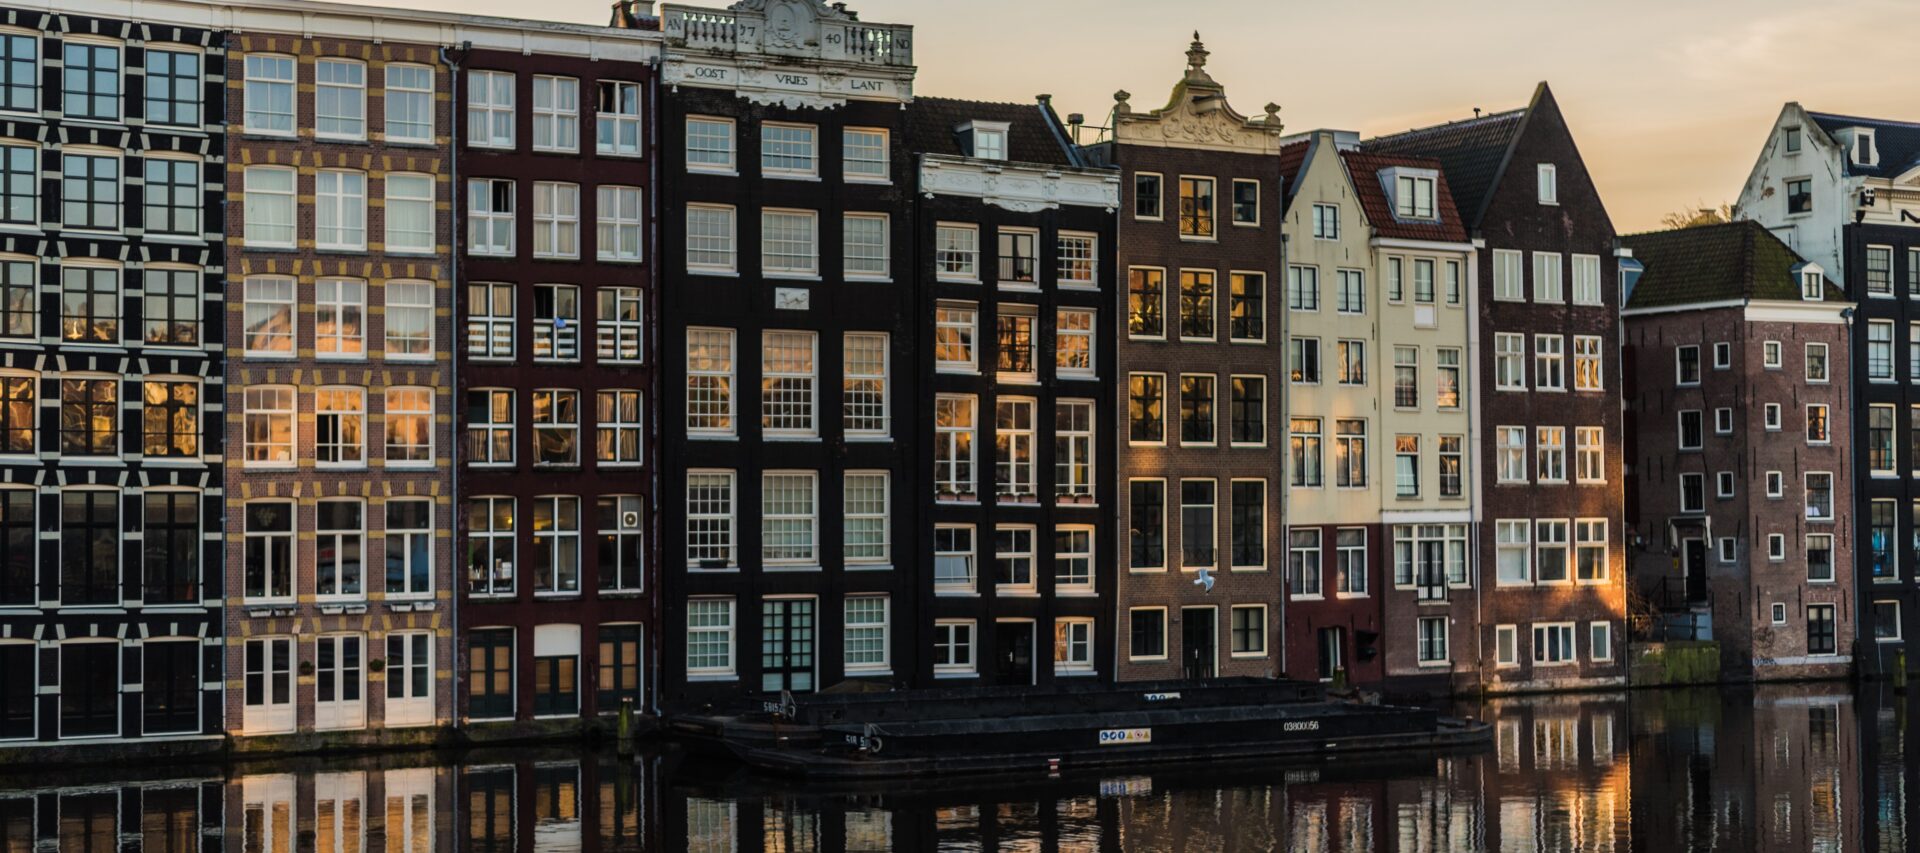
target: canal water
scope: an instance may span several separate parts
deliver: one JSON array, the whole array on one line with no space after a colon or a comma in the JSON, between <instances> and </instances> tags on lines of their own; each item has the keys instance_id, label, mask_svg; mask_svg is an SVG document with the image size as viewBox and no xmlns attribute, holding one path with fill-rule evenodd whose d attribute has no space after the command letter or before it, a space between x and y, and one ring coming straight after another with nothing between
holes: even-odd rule
<instances>
[{"instance_id":1,"label":"canal water","mask_svg":"<svg viewBox=\"0 0 1920 853\"><path fill-rule=\"evenodd\" d=\"M725 760L662 746L627 760L601 750L526 748L482 750L458 756L397 755L345 760L299 760L198 768L139 764L0 780L0 853L215 853L561 853L565 851L694 851L701 853L940 851L1722 851L1907 851L1919 818L1908 792L1920 773L1911 699L1876 686L1793 685L1506 699L1457 707L1494 724L1495 742L1482 752L1444 757L1404 755L1293 766L1216 761L1203 766L1118 773L842 786L797 783L758 776Z\"/></svg>"}]
</instances>

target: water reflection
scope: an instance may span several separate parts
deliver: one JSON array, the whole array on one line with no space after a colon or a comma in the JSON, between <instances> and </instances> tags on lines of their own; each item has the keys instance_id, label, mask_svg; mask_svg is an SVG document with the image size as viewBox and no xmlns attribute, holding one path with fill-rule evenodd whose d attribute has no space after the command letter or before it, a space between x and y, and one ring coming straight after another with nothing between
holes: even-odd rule
<instances>
[{"instance_id":1,"label":"water reflection","mask_svg":"<svg viewBox=\"0 0 1920 853\"><path fill-rule=\"evenodd\" d=\"M1495 743L1482 753L1443 757L1389 756L1296 767L1246 766L1225 762L1123 775L1014 778L865 786L800 785L757 776L721 759L667 747L636 760L577 750L523 749L480 751L457 758L394 756L346 761L296 761L203 769L131 766L110 773L83 771L0 781L0 853L216 853L623 853L627 851L762 853L1225 851L1906 851L1915 815L1906 792L1920 767L1909 757L1907 700L1888 689L1800 686L1507 699L1455 708L1493 723Z\"/></svg>"}]
</instances>

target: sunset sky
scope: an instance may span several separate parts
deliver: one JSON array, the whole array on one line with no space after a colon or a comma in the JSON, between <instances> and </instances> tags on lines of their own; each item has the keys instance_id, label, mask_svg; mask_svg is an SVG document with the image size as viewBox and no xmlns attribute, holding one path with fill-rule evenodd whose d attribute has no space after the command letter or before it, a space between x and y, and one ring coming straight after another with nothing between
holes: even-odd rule
<instances>
[{"instance_id":1,"label":"sunset sky","mask_svg":"<svg viewBox=\"0 0 1920 853\"><path fill-rule=\"evenodd\" d=\"M1780 0L1486 0L1441 4L1411 0L1327 3L1296 0L848 0L866 20L915 25L920 94L1022 102L1047 91L1060 111L1102 121L1118 88L1131 92L1136 110L1160 105L1180 71L1191 32L1198 29L1212 54L1209 68L1240 112L1256 115L1267 101L1277 102L1289 133L1328 126L1373 135L1471 115L1474 106L1494 111L1523 106L1536 81L1553 86L1620 232L1653 229L1664 212L1732 201L1782 103L1795 99L1814 110L1920 121L1920 94L1896 72L1903 62L1882 28L1904 26L1913 5L1899 0L1827 0L1813 4ZM406 0L398 5L499 15L604 23L611 3L598 0Z\"/></svg>"}]
</instances>

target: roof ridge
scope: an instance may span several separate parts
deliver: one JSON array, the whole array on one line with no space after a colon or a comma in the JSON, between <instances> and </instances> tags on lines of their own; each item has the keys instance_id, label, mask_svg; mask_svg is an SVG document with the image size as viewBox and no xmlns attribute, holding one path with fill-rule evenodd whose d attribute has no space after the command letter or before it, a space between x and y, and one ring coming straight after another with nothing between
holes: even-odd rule
<instances>
[{"instance_id":1,"label":"roof ridge","mask_svg":"<svg viewBox=\"0 0 1920 853\"><path fill-rule=\"evenodd\" d=\"M1379 135L1363 141L1363 145L1370 142L1375 143L1446 129L1453 129L1481 122L1485 122L1517 116L1525 112L1528 108L1524 106L1467 118L1456 119L1436 124L1413 128L1388 134Z\"/></svg>"},{"instance_id":2,"label":"roof ridge","mask_svg":"<svg viewBox=\"0 0 1920 853\"><path fill-rule=\"evenodd\" d=\"M1807 112L1810 117L1869 122L1888 125L1895 125L1912 128L1920 128L1920 122L1894 119L1883 119L1864 116L1836 113L1831 113L1808 110Z\"/></svg>"}]
</instances>

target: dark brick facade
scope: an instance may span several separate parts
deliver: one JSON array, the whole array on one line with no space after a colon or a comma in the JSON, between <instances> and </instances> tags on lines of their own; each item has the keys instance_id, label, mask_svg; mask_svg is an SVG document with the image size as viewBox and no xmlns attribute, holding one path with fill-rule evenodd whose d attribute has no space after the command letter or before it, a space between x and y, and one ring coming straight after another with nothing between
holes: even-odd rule
<instances>
[{"instance_id":1,"label":"dark brick facade","mask_svg":"<svg viewBox=\"0 0 1920 853\"><path fill-rule=\"evenodd\" d=\"M1846 514L1856 489L1845 468L1854 456L1846 330L1832 311L1825 321L1761 320L1736 307L1630 315L1626 318L1626 360L1634 477L1632 570L1636 587L1654 606L1705 608L1721 650L1722 674L1735 679L1845 676L1854 650L1854 579L1848 572L1858 542ZM1823 656L1808 654L1808 607L1835 606L1835 647ZM1833 518L1811 518L1806 479L1808 473L1831 474ZM1832 536L1831 579L1823 579L1809 568L1808 536ZM1698 347L1699 383L1679 384L1676 351L1681 347ZM1830 376L1825 382L1808 380L1808 346L1826 347ZM1809 407L1824 407L1830 441L1808 439ZM1683 505L1683 476L1699 477L1700 510ZM1699 418L1700 447L1682 446L1682 419ZM1726 368L1714 368L1714 346L1727 344L1730 357ZM1767 366L1768 342L1779 343L1780 364ZM1768 406L1779 406L1777 426L1769 426ZM1731 478L1731 493L1721 492L1721 475ZM1774 472L1781 481L1778 495L1768 481ZM1723 409L1731 430L1720 431ZM1784 607L1783 619L1775 619L1774 606Z\"/></svg>"},{"instance_id":2,"label":"dark brick facade","mask_svg":"<svg viewBox=\"0 0 1920 853\"><path fill-rule=\"evenodd\" d=\"M847 679L841 636L848 595L886 596L890 623L885 669L857 676L901 686L918 670L917 620L914 509L924 491L918 428L904 366L918 363L909 206L914 174L903 141L903 111L897 103L852 102L827 110L755 104L729 91L684 86L663 102L661 166L666 239L661 244L660 407L662 465L658 495L674 505L662 535L662 707L678 711L768 690L825 688ZM786 438L763 435L763 335L769 330L813 334L814 436ZM814 561L792 569L766 565L761 553L763 475L769 471L814 473ZM843 428L844 336L850 332L886 335L885 435L849 438ZM689 327L731 332L731 424L689 436ZM886 476L885 561L848 566L843 556L843 485L848 471ZM814 211L817 275L782 278L761 272L762 208ZM687 526L690 472L730 477L731 558L689 559ZM686 219L689 204L727 205L733 210L734 271L705 274L689 271ZM889 253L885 279L847 279L841 253L844 212L886 214ZM814 126L816 179L787 179L762 173L762 134L768 121ZM689 600L730 608L729 661L688 676ZM845 127L872 128L887 131L887 181L853 182L841 178ZM689 171L686 144L690 114L729 122L733 169ZM797 632L780 655L793 669L769 674L763 664L766 615L790 621Z\"/></svg>"},{"instance_id":3,"label":"dark brick facade","mask_svg":"<svg viewBox=\"0 0 1920 853\"><path fill-rule=\"evenodd\" d=\"M651 66L637 58L605 58L476 50L463 57L462 106L493 96L475 88L512 80L513 140L476 139L463 123L457 204L470 226L460 234L463 342L459 377L461 398L462 614L463 668L462 714L465 720L610 715L625 700L647 708L646 683L656 668L651 572L658 547L653 453L659 447L653 374L658 310L655 276L657 95ZM507 246L475 220L477 211L492 211L504 193L511 201L511 238ZM505 650L515 691L505 697L486 686ZM489 641L479 655L464 642L477 632Z\"/></svg>"}]
</instances>

